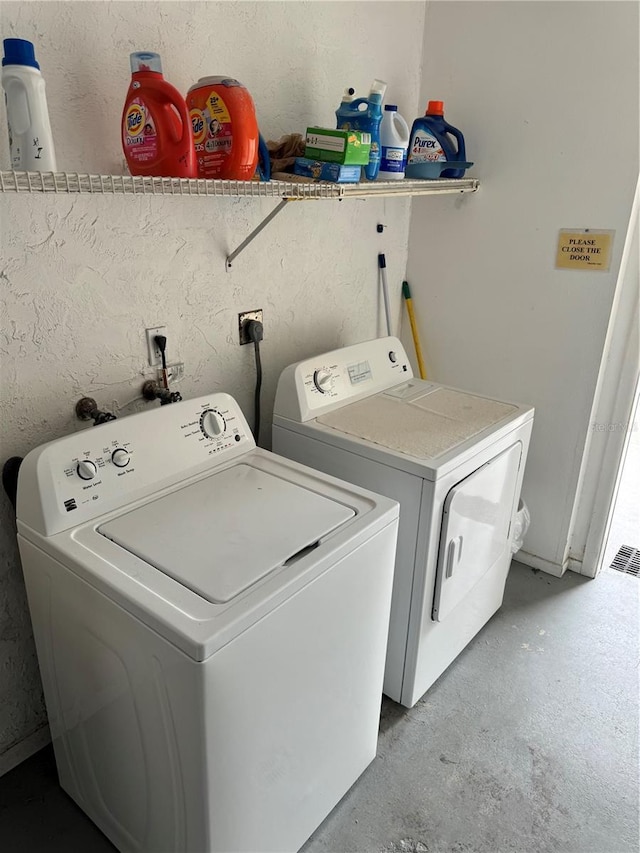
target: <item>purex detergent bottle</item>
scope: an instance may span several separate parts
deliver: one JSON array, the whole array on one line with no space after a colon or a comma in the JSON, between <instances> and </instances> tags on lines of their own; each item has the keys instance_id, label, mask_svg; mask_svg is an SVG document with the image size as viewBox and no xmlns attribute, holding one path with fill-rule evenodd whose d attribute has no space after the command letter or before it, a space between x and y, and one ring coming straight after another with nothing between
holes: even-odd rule
<instances>
[{"instance_id":1,"label":"purex detergent bottle","mask_svg":"<svg viewBox=\"0 0 640 853\"><path fill-rule=\"evenodd\" d=\"M347 89L340 106L336 111L337 123L337 129L354 130L371 134L371 146L369 162L367 166L363 167L365 176L368 180L375 180L379 171L381 158L380 125L383 116L382 109L382 103L387 86L386 82L375 79L372 85L370 93L368 98L353 99L354 89Z\"/></svg>"},{"instance_id":2,"label":"purex detergent bottle","mask_svg":"<svg viewBox=\"0 0 640 853\"><path fill-rule=\"evenodd\" d=\"M130 55L132 78L125 102L122 118L122 141L124 153L132 175L163 176L189 178L198 176L191 121L185 101L176 88L163 78L160 56L152 52L137 52Z\"/></svg>"},{"instance_id":3,"label":"purex detergent bottle","mask_svg":"<svg viewBox=\"0 0 640 853\"><path fill-rule=\"evenodd\" d=\"M458 178L463 176L466 168L473 164L466 163L465 142L462 132L448 123L444 117L444 103L440 101L429 101L425 115L417 118L413 123L410 139L406 177L431 177ZM444 167L444 161L452 163L451 167Z\"/></svg>"}]
</instances>

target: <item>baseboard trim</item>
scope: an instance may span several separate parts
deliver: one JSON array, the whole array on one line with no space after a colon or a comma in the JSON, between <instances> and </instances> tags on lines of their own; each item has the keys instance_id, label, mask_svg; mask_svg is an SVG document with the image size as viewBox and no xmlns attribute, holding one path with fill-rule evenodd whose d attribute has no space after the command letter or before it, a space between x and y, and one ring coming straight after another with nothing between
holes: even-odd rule
<instances>
[{"instance_id":1,"label":"baseboard trim","mask_svg":"<svg viewBox=\"0 0 640 853\"><path fill-rule=\"evenodd\" d=\"M7 773L51 742L51 737L48 725L45 725L9 749L0 756L0 777Z\"/></svg>"},{"instance_id":2,"label":"baseboard trim","mask_svg":"<svg viewBox=\"0 0 640 853\"><path fill-rule=\"evenodd\" d=\"M514 556L515 561L526 565L532 568L540 570L557 577L562 577L568 567L566 563L562 565L552 562L533 554L520 550Z\"/></svg>"},{"instance_id":3,"label":"baseboard trim","mask_svg":"<svg viewBox=\"0 0 640 853\"><path fill-rule=\"evenodd\" d=\"M586 568L582 560L574 557L569 557L567 566L568 570L582 575L586 577L595 577Z\"/></svg>"}]
</instances>

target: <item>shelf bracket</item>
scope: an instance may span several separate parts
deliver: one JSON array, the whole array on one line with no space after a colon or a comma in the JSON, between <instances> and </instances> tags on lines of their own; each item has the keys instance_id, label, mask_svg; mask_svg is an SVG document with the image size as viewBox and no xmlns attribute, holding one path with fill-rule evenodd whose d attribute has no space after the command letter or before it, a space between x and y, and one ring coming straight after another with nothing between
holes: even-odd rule
<instances>
[{"instance_id":1,"label":"shelf bracket","mask_svg":"<svg viewBox=\"0 0 640 853\"><path fill-rule=\"evenodd\" d=\"M287 205L293 199L287 198L283 198L280 202L233 252L226 257L226 271L231 270L233 262L241 253L266 227Z\"/></svg>"}]
</instances>

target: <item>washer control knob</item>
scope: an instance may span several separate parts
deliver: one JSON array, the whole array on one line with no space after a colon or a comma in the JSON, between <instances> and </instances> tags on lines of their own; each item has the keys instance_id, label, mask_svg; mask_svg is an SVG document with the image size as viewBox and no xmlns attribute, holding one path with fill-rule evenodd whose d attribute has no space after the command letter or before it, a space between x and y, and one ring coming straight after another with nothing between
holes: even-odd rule
<instances>
[{"instance_id":1,"label":"washer control knob","mask_svg":"<svg viewBox=\"0 0 640 853\"><path fill-rule=\"evenodd\" d=\"M130 455L128 451L123 448L118 448L112 452L112 460L113 464L117 467L122 468L126 467L129 463L130 459Z\"/></svg>"},{"instance_id":2,"label":"washer control knob","mask_svg":"<svg viewBox=\"0 0 640 853\"><path fill-rule=\"evenodd\" d=\"M395 364L397 361L397 356L395 352L396 351L390 351L388 355L390 361Z\"/></svg>"},{"instance_id":3,"label":"washer control knob","mask_svg":"<svg viewBox=\"0 0 640 853\"><path fill-rule=\"evenodd\" d=\"M95 463L89 460L82 460L78 462L77 469L77 473L80 478L84 480L91 480L97 475L97 467Z\"/></svg>"},{"instance_id":4,"label":"washer control knob","mask_svg":"<svg viewBox=\"0 0 640 853\"><path fill-rule=\"evenodd\" d=\"M334 382L334 377L330 370L324 369L319 369L314 372L314 382L316 389L322 393L327 393L332 390Z\"/></svg>"},{"instance_id":5,"label":"washer control knob","mask_svg":"<svg viewBox=\"0 0 640 853\"><path fill-rule=\"evenodd\" d=\"M223 434L226 430L226 423L224 418L215 410L209 409L202 413L200 420L200 428L204 435L209 438L215 438Z\"/></svg>"}]
</instances>

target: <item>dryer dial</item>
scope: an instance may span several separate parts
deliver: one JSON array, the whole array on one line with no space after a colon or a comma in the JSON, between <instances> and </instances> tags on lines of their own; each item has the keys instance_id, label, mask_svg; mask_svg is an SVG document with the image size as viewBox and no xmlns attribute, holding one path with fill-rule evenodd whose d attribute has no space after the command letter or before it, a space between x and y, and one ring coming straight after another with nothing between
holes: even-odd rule
<instances>
[{"instance_id":1,"label":"dryer dial","mask_svg":"<svg viewBox=\"0 0 640 853\"><path fill-rule=\"evenodd\" d=\"M313 376L315 387L322 393L328 393L332 390L334 383L334 377L330 370L324 369L319 369L314 372L314 378Z\"/></svg>"},{"instance_id":2,"label":"dryer dial","mask_svg":"<svg viewBox=\"0 0 640 853\"><path fill-rule=\"evenodd\" d=\"M97 466L92 460L80 460L77 465L77 475L83 480L91 480L97 475Z\"/></svg>"},{"instance_id":3,"label":"dryer dial","mask_svg":"<svg viewBox=\"0 0 640 853\"><path fill-rule=\"evenodd\" d=\"M226 431L226 421L216 410L210 409L206 409L202 414L200 418L200 428L204 435L209 438L216 438L221 435Z\"/></svg>"}]
</instances>

